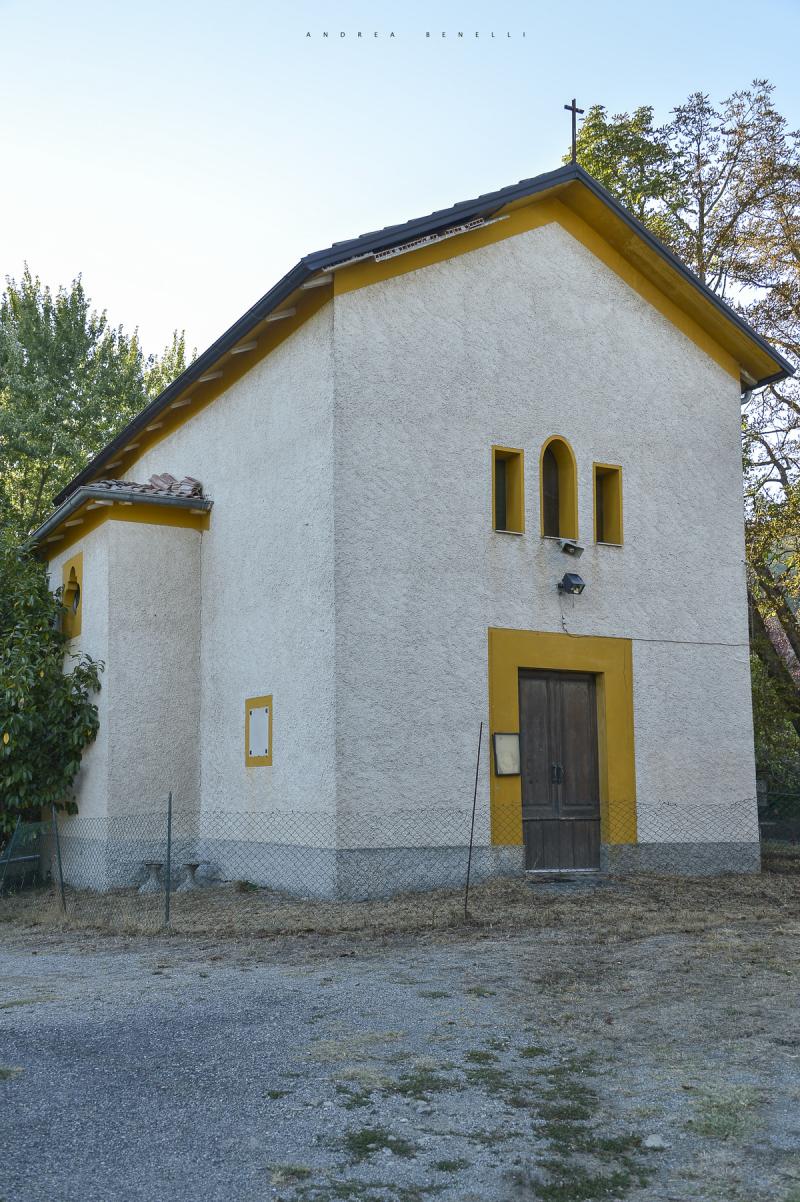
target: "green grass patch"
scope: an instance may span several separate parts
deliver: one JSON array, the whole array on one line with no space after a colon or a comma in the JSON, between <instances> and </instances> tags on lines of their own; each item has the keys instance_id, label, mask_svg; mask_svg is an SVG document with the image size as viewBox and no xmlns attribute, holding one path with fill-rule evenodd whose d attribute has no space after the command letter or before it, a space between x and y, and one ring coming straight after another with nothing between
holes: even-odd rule
<instances>
[{"instance_id":1,"label":"green grass patch","mask_svg":"<svg viewBox=\"0 0 800 1202\"><path fill-rule=\"evenodd\" d=\"M341 1085L336 1085L336 1093L341 1096L343 1108L347 1110L355 1110L370 1105L372 1101L372 1091L368 1090L357 1090Z\"/></svg>"},{"instance_id":2,"label":"green grass patch","mask_svg":"<svg viewBox=\"0 0 800 1202\"><path fill-rule=\"evenodd\" d=\"M752 1118L750 1112L757 1102L759 1096L757 1092L746 1087L731 1089L714 1094L705 1093L695 1101L695 1112L688 1124L694 1133L704 1138L725 1141L741 1135L751 1124Z\"/></svg>"},{"instance_id":3,"label":"green grass patch","mask_svg":"<svg viewBox=\"0 0 800 1202\"><path fill-rule=\"evenodd\" d=\"M498 1058L496 1054L490 1051L478 1050L472 1050L466 1054L465 1058L468 1062L484 1065L496 1062Z\"/></svg>"},{"instance_id":4,"label":"green grass patch","mask_svg":"<svg viewBox=\"0 0 800 1202\"><path fill-rule=\"evenodd\" d=\"M384 1093L391 1093L404 1097L408 1097L422 1101L427 1100L430 1094L456 1088L461 1088L460 1084L456 1079L444 1076L439 1071L426 1067L419 1067L405 1073L392 1085L385 1088Z\"/></svg>"},{"instance_id":5,"label":"green grass patch","mask_svg":"<svg viewBox=\"0 0 800 1202\"><path fill-rule=\"evenodd\" d=\"M470 1162L465 1159L444 1159L435 1163L433 1167L437 1172L446 1173L453 1173L458 1172L468 1167Z\"/></svg>"},{"instance_id":6,"label":"green grass patch","mask_svg":"<svg viewBox=\"0 0 800 1202\"><path fill-rule=\"evenodd\" d=\"M522 1138L522 1132L515 1130L511 1130L504 1128L497 1128L493 1130L478 1131L467 1133L466 1138L471 1142L484 1147L492 1147L509 1141L509 1140Z\"/></svg>"},{"instance_id":7,"label":"green grass patch","mask_svg":"<svg viewBox=\"0 0 800 1202\"><path fill-rule=\"evenodd\" d=\"M529 1045L519 1050L519 1056L525 1059L534 1059L543 1056L547 1054L547 1049L537 1045Z\"/></svg>"},{"instance_id":8,"label":"green grass patch","mask_svg":"<svg viewBox=\"0 0 800 1202\"><path fill-rule=\"evenodd\" d=\"M311 1177L312 1171L308 1166L289 1164L287 1165L277 1165L272 1167L270 1175L271 1185L287 1185L299 1183Z\"/></svg>"},{"instance_id":9,"label":"green grass patch","mask_svg":"<svg viewBox=\"0 0 800 1202\"><path fill-rule=\"evenodd\" d=\"M363 1162L384 1149L389 1149L396 1157L411 1158L416 1154L416 1146L410 1142L394 1135L385 1127L363 1127L346 1133L340 1144L354 1162Z\"/></svg>"},{"instance_id":10,"label":"green grass patch","mask_svg":"<svg viewBox=\"0 0 800 1202\"><path fill-rule=\"evenodd\" d=\"M482 1064L473 1068L465 1069L465 1075L469 1083L482 1089L491 1096L500 1096L511 1092L519 1094L520 1088L519 1084L514 1078L509 1071L495 1065Z\"/></svg>"},{"instance_id":11,"label":"green grass patch","mask_svg":"<svg viewBox=\"0 0 800 1202\"><path fill-rule=\"evenodd\" d=\"M574 1166L551 1162L544 1165L552 1179L546 1183L532 1183L533 1196L543 1202L598 1202L604 1200L617 1199L635 1185L644 1184L640 1177L623 1168L607 1174L596 1173Z\"/></svg>"}]
</instances>

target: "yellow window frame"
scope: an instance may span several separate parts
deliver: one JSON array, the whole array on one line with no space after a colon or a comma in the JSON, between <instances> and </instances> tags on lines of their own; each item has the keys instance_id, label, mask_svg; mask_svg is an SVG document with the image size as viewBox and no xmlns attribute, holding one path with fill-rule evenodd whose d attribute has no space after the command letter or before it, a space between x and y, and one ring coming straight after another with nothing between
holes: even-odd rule
<instances>
[{"instance_id":1,"label":"yellow window frame","mask_svg":"<svg viewBox=\"0 0 800 1202\"><path fill-rule=\"evenodd\" d=\"M246 767L263 766L271 766L273 761L273 700L272 695L264 695L245 699L245 763ZM268 754L260 756L251 754L250 733L251 714L253 709L262 707L268 709Z\"/></svg>"},{"instance_id":2,"label":"yellow window frame","mask_svg":"<svg viewBox=\"0 0 800 1202\"><path fill-rule=\"evenodd\" d=\"M63 608L62 631L70 640L80 635L82 627L83 589L83 555L81 551L62 564L62 587L61 600ZM73 610L72 606L73 586L77 587L77 604Z\"/></svg>"},{"instance_id":3,"label":"yellow window frame","mask_svg":"<svg viewBox=\"0 0 800 1202\"><path fill-rule=\"evenodd\" d=\"M623 490L622 467L618 465L594 462L593 467L593 502L595 542L604 545L614 545L621 546L623 542ZM602 495L603 531L600 530L600 516L598 512L598 490ZM605 537L600 537L601 532Z\"/></svg>"},{"instance_id":4,"label":"yellow window frame","mask_svg":"<svg viewBox=\"0 0 800 1202\"><path fill-rule=\"evenodd\" d=\"M550 448L556 459L558 470L559 496L559 538L578 540L578 493L576 457L569 441L561 435L552 435L542 444L539 463L540 515L541 537L556 537L545 533L544 479L543 464L545 452Z\"/></svg>"},{"instance_id":5,"label":"yellow window frame","mask_svg":"<svg viewBox=\"0 0 800 1202\"><path fill-rule=\"evenodd\" d=\"M524 451L519 448L493 445L491 449L492 453L492 525L494 530L503 533L524 534L525 528L524 495ZM506 520L504 525L498 525L497 496L499 462L504 463Z\"/></svg>"}]
</instances>

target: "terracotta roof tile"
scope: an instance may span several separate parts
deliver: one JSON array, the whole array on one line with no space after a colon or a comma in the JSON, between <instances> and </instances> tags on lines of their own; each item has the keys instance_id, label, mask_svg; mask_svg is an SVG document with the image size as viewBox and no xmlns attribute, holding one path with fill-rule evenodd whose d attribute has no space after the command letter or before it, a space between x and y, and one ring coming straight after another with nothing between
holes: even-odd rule
<instances>
[{"instance_id":1,"label":"terracotta roof tile","mask_svg":"<svg viewBox=\"0 0 800 1202\"><path fill-rule=\"evenodd\" d=\"M152 475L146 484L116 479L103 479L91 482L91 489L104 489L111 492L120 491L136 492L145 495L153 495L203 498L203 486L199 480L185 475L180 481L167 472L157 475Z\"/></svg>"}]
</instances>

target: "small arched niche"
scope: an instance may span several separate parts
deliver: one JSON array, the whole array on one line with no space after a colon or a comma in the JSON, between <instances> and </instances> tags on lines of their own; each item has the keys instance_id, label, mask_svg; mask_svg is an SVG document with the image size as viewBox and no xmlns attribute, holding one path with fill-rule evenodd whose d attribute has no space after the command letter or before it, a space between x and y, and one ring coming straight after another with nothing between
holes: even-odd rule
<instances>
[{"instance_id":1,"label":"small arched niche","mask_svg":"<svg viewBox=\"0 0 800 1202\"><path fill-rule=\"evenodd\" d=\"M82 568L82 553L78 553L64 564L62 568L62 582L61 603L63 608L62 615L62 629L69 639L81 634L82 594L83 573Z\"/></svg>"},{"instance_id":2,"label":"small arched niche","mask_svg":"<svg viewBox=\"0 0 800 1202\"><path fill-rule=\"evenodd\" d=\"M552 436L542 446L540 457L541 532L543 537L578 539L578 509L576 460L569 442L561 436Z\"/></svg>"}]
</instances>

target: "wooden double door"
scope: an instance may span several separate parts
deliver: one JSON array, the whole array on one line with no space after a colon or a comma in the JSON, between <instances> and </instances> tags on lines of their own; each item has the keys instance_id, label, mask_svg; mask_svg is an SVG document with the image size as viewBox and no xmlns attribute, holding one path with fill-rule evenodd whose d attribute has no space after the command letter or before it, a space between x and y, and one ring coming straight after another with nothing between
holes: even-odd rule
<instances>
[{"instance_id":1,"label":"wooden double door","mask_svg":"<svg viewBox=\"0 0 800 1202\"><path fill-rule=\"evenodd\" d=\"M520 754L523 830L527 870L599 869L600 827L596 684L594 675L572 672L525 670L519 672Z\"/></svg>"}]
</instances>

